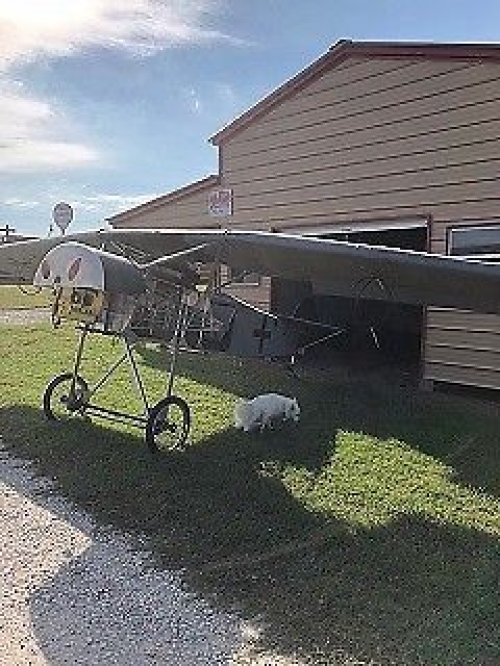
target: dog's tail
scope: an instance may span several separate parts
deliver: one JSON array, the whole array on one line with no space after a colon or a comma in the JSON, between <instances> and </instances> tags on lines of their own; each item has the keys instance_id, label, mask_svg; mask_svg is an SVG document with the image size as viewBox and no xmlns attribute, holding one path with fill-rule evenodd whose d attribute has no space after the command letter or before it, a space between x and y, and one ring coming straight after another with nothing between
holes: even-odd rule
<instances>
[{"instance_id":1,"label":"dog's tail","mask_svg":"<svg viewBox=\"0 0 500 666\"><path fill-rule=\"evenodd\" d=\"M247 401L241 398L237 403L235 407L234 414L234 424L235 428L242 429L245 423L245 409Z\"/></svg>"}]
</instances>

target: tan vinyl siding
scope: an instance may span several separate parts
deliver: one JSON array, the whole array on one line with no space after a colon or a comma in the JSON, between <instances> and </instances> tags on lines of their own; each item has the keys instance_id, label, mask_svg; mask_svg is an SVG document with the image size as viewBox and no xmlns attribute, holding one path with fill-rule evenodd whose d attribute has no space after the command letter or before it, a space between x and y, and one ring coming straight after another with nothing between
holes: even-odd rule
<instances>
[{"instance_id":1,"label":"tan vinyl siding","mask_svg":"<svg viewBox=\"0 0 500 666\"><path fill-rule=\"evenodd\" d=\"M314 78L260 115L259 107L246 126L241 122L237 131L225 133L220 140L220 186L233 189L233 215L230 219L211 218L207 211L208 187L134 213L121 219L119 227L213 227L227 225L236 228L289 230L328 227L382 219L388 221L403 218L430 218L430 251L446 254L447 228L452 225L500 221L500 63L474 58L378 57L355 54ZM427 312L424 376L430 379L500 388L500 317L432 308ZM246 285L232 287L232 294L267 309L271 283L265 278L259 287Z\"/></svg>"},{"instance_id":2,"label":"tan vinyl siding","mask_svg":"<svg viewBox=\"0 0 500 666\"><path fill-rule=\"evenodd\" d=\"M469 312L440 310L436 309L428 312L428 320L424 372L427 379L469 384L495 388L500 388L500 317Z\"/></svg>"},{"instance_id":3,"label":"tan vinyl siding","mask_svg":"<svg viewBox=\"0 0 500 666\"><path fill-rule=\"evenodd\" d=\"M429 330L465 330L467 334L476 332L481 333L489 333L500 334L499 322L500 316L492 314L475 313L470 311L464 311L440 308L429 308L427 316Z\"/></svg>"},{"instance_id":4,"label":"tan vinyl siding","mask_svg":"<svg viewBox=\"0 0 500 666\"><path fill-rule=\"evenodd\" d=\"M357 133L366 129L370 134L373 129L411 120L423 119L419 126L428 130L439 114L455 109L459 112L474 106L478 100L493 101L498 100L499 94L498 79L495 74L496 65L476 65L460 72L462 83L456 90L447 88L438 96L433 83L432 92L413 92L411 99L399 96L409 91L390 90L392 97L373 95L365 99L362 105L358 98L341 103L332 103L329 107L321 108L314 106L305 112L283 117L271 124L261 126L258 132L256 126L243 131L227 144L227 155L237 152L241 155L254 153L280 145L287 146L318 138L319 130L329 136L341 135L345 132ZM480 67L488 70L481 73L474 85L470 85L470 78L475 70ZM449 78L444 76L440 87L444 87ZM428 79L420 83L420 87L432 82ZM455 122L461 122L459 113ZM469 122L474 120L469 113ZM484 109L487 114L491 106ZM411 133L418 131L417 126Z\"/></svg>"},{"instance_id":5,"label":"tan vinyl siding","mask_svg":"<svg viewBox=\"0 0 500 666\"><path fill-rule=\"evenodd\" d=\"M429 308L427 316L424 375L428 379L483 386L491 388L500 388L500 316L463 311Z\"/></svg>"},{"instance_id":6,"label":"tan vinyl siding","mask_svg":"<svg viewBox=\"0 0 500 666\"><path fill-rule=\"evenodd\" d=\"M225 176L234 184L257 183L263 179L268 187L272 186L275 180L288 176L312 175L331 170L333 177L353 178L365 173L367 167L377 174L381 169L385 174L408 172L423 169L443 168L464 164L464 152L467 151L467 161L471 163L499 159L497 138L500 133L500 119L480 124L467 125L454 131L449 128L446 135L435 137L428 133L414 137L398 137L392 140L382 135L380 141L371 145L343 145L343 141L337 139L318 153L306 150L298 151L296 147L289 155L281 151L276 162L272 162L272 156L268 154L267 159L260 153L231 160L225 170ZM240 171L239 160L244 160L247 167L247 171ZM416 160L419 164L416 170Z\"/></svg>"},{"instance_id":7,"label":"tan vinyl siding","mask_svg":"<svg viewBox=\"0 0 500 666\"><path fill-rule=\"evenodd\" d=\"M493 352L496 354L500 353L500 328L496 331L468 330L464 333L464 328L456 328L452 329L446 328L435 328L429 333L428 343L429 347L433 346L436 350L435 361L438 357L438 350L447 349L452 346L458 350L467 351L478 349Z\"/></svg>"},{"instance_id":8,"label":"tan vinyl siding","mask_svg":"<svg viewBox=\"0 0 500 666\"><path fill-rule=\"evenodd\" d=\"M498 175L500 112L500 87L497 65L434 61L415 63L371 60L351 68L335 69L257 121L221 146L224 182L235 189L235 222L244 224L250 219L266 222L295 217L347 214L394 209L394 214L412 207L443 208L443 204L465 201L476 202L498 196L490 185ZM333 104L318 109L317 95L311 93L311 87L321 83ZM361 74L369 69L370 79L362 78ZM361 81L350 81L353 71Z\"/></svg>"},{"instance_id":9,"label":"tan vinyl siding","mask_svg":"<svg viewBox=\"0 0 500 666\"><path fill-rule=\"evenodd\" d=\"M234 214L231 222L236 228L251 225L286 230L349 223L379 218L431 217L431 251L446 253L446 228L458 221L465 224L500 218L500 65L486 62L409 59L349 59L343 66L332 69L220 144L224 186L233 188ZM424 360L424 376L430 379L500 387L500 318L431 309L428 314Z\"/></svg>"},{"instance_id":10,"label":"tan vinyl siding","mask_svg":"<svg viewBox=\"0 0 500 666\"><path fill-rule=\"evenodd\" d=\"M339 122L333 127L327 126L318 131L313 143L306 141L300 142L290 137L290 142L280 144L269 139L264 152L252 150L251 145L245 153L232 149L233 155L229 149L224 150L225 161L223 174L228 175L241 170L242 165L253 167L276 164L285 167L288 162L300 162L309 156L331 156L334 164L348 164L362 161L364 155L368 160L383 159L391 156L404 155L424 155L428 152L434 153L454 146L461 147L496 139L499 124L498 111L499 100L478 101L473 105L468 104L465 108L452 109L445 115L432 113L415 118L391 120L385 116L379 118L379 123L369 127L361 122L359 128L347 120ZM344 130L338 130L341 123L346 125Z\"/></svg>"},{"instance_id":11,"label":"tan vinyl siding","mask_svg":"<svg viewBox=\"0 0 500 666\"><path fill-rule=\"evenodd\" d=\"M500 316L453 310L445 310L431 307L428 311L427 322L424 372L427 379L482 386L492 388L500 388ZM432 226L431 241L432 252L445 254L448 252L447 241L447 233L451 223L437 220ZM452 220L452 227L471 226L471 220ZM494 215L489 215L485 210L485 215L475 221L495 223ZM497 216L500 212L500 205L495 210ZM500 223L500 219L495 222Z\"/></svg>"},{"instance_id":12,"label":"tan vinyl siding","mask_svg":"<svg viewBox=\"0 0 500 666\"><path fill-rule=\"evenodd\" d=\"M414 169L408 172L393 171L387 174L381 174L376 171L370 172L367 165L359 165L357 169L347 170L344 178L331 169L325 170L320 174L306 174L275 178L273 182L252 182L239 185L237 211L253 210L271 205L300 204L305 189L310 202L320 202L339 201L351 208L353 197L367 199L374 196L390 195L396 203L400 200L402 204L425 205L439 204L444 198L442 188L446 188L448 198L456 193L453 188L466 186L469 195L483 198L497 189L500 172L500 154L497 159L453 166L442 166L435 168ZM253 199L259 194L258 207Z\"/></svg>"},{"instance_id":13,"label":"tan vinyl siding","mask_svg":"<svg viewBox=\"0 0 500 666\"><path fill-rule=\"evenodd\" d=\"M406 217L414 215L421 216L426 214L451 216L466 215L474 220L473 210L488 214L500 206L500 192L498 180L492 177L484 181L464 180L453 184L439 183L422 185L417 189L405 190L401 188L387 191L377 190L377 182L370 183L372 191L363 192L361 184L356 190L357 194L346 194L348 186L339 186L338 191L332 189L328 193L328 186L314 188L312 198L302 199L300 195L305 193L285 190L269 195L263 194L262 198L246 196L242 201L234 206L234 222L244 226L251 222L259 222L264 226L271 226L278 229L283 225L296 224L298 219L308 219L312 225L325 218L333 223L355 218L360 219L400 215Z\"/></svg>"},{"instance_id":14,"label":"tan vinyl siding","mask_svg":"<svg viewBox=\"0 0 500 666\"><path fill-rule=\"evenodd\" d=\"M451 360L445 364L434 363L427 359L424 365L424 377L428 380L456 384L475 386L485 388L496 389L500 389L500 373L497 365L494 369L488 368L482 368L477 364L475 359L471 358L471 363L467 366L455 363Z\"/></svg>"},{"instance_id":15,"label":"tan vinyl siding","mask_svg":"<svg viewBox=\"0 0 500 666\"><path fill-rule=\"evenodd\" d=\"M425 379L500 389L500 316L454 310L445 310L437 308L429 308L427 316L426 340L423 371ZM433 252L447 253L446 229L448 224L437 224L433 226L432 243ZM469 226L471 222L461 221ZM453 227L458 226L455 221Z\"/></svg>"},{"instance_id":16,"label":"tan vinyl siding","mask_svg":"<svg viewBox=\"0 0 500 666\"><path fill-rule=\"evenodd\" d=\"M315 228L324 225L330 227L338 223L339 227L348 223L350 227L354 227L356 223L380 219L397 218L423 218L429 215L429 210L422 205L417 207L410 205L400 207L396 214L393 207L355 208L348 210L331 212L323 212L313 217L307 213L291 216L285 219L279 219L279 223L275 223L271 220L258 222L256 216L252 218L252 227L264 229L271 228L283 230L301 229L309 225ZM454 219L463 216L463 221L469 224L491 218L491 210L500 211L500 191L499 195L491 198L467 202L465 207L463 201L459 202L450 201L440 206L435 207L435 214L440 211ZM238 218L232 218L231 226L237 228L249 228L249 223L238 222ZM437 253L444 252L444 243L441 243L442 251L437 249L440 244L435 244L433 251Z\"/></svg>"},{"instance_id":17,"label":"tan vinyl siding","mask_svg":"<svg viewBox=\"0 0 500 666\"><path fill-rule=\"evenodd\" d=\"M145 210L138 210L135 214L131 214L120 221L118 227L123 228L133 228L144 227L163 228L167 227L176 228L218 226L218 220L209 217L207 213L208 189L188 195L175 201Z\"/></svg>"},{"instance_id":18,"label":"tan vinyl siding","mask_svg":"<svg viewBox=\"0 0 500 666\"><path fill-rule=\"evenodd\" d=\"M271 282L268 277L263 277L259 285L258 286L248 285L234 285L224 288L226 292L235 297L250 303L254 306L268 312L270 304L270 286Z\"/></svg>"}]
</instances>

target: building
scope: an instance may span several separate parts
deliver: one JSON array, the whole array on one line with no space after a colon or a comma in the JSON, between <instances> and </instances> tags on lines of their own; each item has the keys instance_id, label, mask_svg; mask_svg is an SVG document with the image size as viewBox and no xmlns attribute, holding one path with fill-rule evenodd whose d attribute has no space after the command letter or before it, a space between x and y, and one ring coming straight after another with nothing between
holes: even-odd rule
<instances>
[{"instance_id":1,"label":"building","mask_svg":"<svg viewBox=\"0 0 500 666\"><path fill-rule=\"evenodd\" d=\"M112 225L120 228L145 226L204 227L224 226L312 234L435 252L477 255L499 253L500 243L500 52L500 45L391 43L340 41L316 61L210 138L219 153L219 173L109 219ZM500 317L433 308L409 313L400 309L401 319L410 324L403 333L419 345L424 380L500 388ZM301 292L301 286L263 279L240 287L254 301L286 310ZM226 218L212 217L208 211L208 195L216 188L232 193L232 214Z\"/></svg>"},{"instance_id":2,"label":"building","mask_svg":"<svg viewBox=\"0 0 500 666\"><path fill-rule=\"evenodd\" d=\"M16 230L8 224L0 227L0 244L17 242L24 240L30 240L36 238L35 236L32 236L16 233Z\"/></svg>"}]
</instances>

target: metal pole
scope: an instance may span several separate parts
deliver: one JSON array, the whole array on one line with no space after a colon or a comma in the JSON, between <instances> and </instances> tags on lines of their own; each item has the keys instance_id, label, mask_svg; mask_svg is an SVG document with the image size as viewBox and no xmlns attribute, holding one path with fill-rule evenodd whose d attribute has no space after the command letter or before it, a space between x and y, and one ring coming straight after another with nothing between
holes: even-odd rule
<instances>
[{"instance_id":1,"label":"metal pole","mask_svg":"<svg viewBox=\"0 0 500 666\"><path fill-rule=\"evenodd\" d=\"M75 396L76 383L79 369L81 362L85 340L88 333L88 328L85 326L82 331L75 359L72 379L70 391L71 396Z\"/></svg>"},{"instance_id":2,"label":"metal pole","mask_svg":"<svg viewBox=\"0 0 500 666\"><path fill-rule=\"evenodd\" d=\"M113 373L128 357L127 353L125 352L111 365L105 373L93 387L89 392L89 397L95 394L99 388L101 388Z\"/></svg>"},{"instance_id":3,"label":"metal pole","mask_svg":"<svg viewBox=\"0 0 500 666\"><path fill-rule=\"evenodd\" d=\"M179 348L184 321L187 313L187 301L184 301L181 293L181 301L179 307L176 328L174 335L173 348L168 380L166 397L171 397L175 374L175 367L179 351Z\"/></svg>"},{"instance_id":4,"label":"metal pole","mask_svg":"<svg viewBox=\"0 0 500 666\"><path fill-rule=\"evenodd\" d=\"M147 398L143 384L141 380L139 372L132 352L133 346L128 341L127 336L123 338L129 362L132 369L132 373L135 381L136 387L142 399L145 408L144 413L147 414L149 413L149 406Z\"/></svg>"}]
</instances>

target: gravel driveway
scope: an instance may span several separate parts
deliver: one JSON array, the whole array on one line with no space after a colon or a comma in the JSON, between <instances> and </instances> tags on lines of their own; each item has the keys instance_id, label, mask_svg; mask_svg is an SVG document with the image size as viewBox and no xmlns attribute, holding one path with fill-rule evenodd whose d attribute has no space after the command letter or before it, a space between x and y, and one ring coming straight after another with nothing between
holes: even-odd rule
<instances>
[{"instance_id":1,"label":"gravel driveway","mask_svg":"<svg viewBox=\"0 0 500 666\"><path fill-rule=\"evenodd\" d=\"M46 308L36 308L32 309L11 309L13 310L0 309L0 324L23 324L42 323L40 322L48 323L50 320L50 311Z\"/></svg>"},{"instance_id":2,"label":"gravel driveway","mask_svg":"<svg viewBox=\"0 0 500 666\"><path fill-rule=\"evenodd\" d=\"M150 556L132 551L128 535L105 530L94 523L92 519L54 493L49 482L34 475L28 462L15 459L3 447L0 432L0 666L180 666L307 666L305 661L264 650L260 637L263 633L261 621L213 609L206 600L187 591L180 574L156 568ZM0 310L0 325L30 324L50 321L49 310L40 308L29 310ZM348 658L328 663L332 666L344 666L367 663ZM324 666L325 661L306 661Z\"/></svg>"},{"instance_id":3,"label":"gravel driveway","mask_svg":"<svg viewBox=\"0 0 500 666\"><path fill-rule=\"evenodd\" d=\"M281 665L301 664L275 655L265 655L255 647L260 631L256 625L237 616L214 611L206 601L187 592L179 574L155 568L148 554L133 552L126 535L102 530L86 515L50 491L49 483L33 475L28 462L12 458L1 445L0 436L0 664L7 666L95 666L100 664L125 666L176 665ZM48 309L0 310L0 324L29 324L49 321Z\"/></svg>"},{"instance_id":4,"label":"gravel driveway","mask_svg":"<svg viewBox=\"0 0 500 666\"><path fill-rule=\"evenodd\" d=\"M258 648L259 626L236 615L214 610L205 600L186 591L180 574L157 569L147 555L133 552L125 535L99 529L91 519L51 492L48 484L33 476L28 463L13 458L0 447L0 519L1 523L0 556L0 664L8 666L111 665L135 666L164 665L269 665L282 666L301 663L278 655L263 654Z\"/></svg>"}]
</instances>

